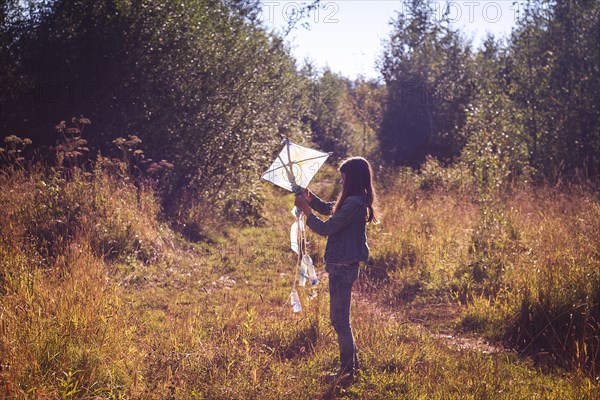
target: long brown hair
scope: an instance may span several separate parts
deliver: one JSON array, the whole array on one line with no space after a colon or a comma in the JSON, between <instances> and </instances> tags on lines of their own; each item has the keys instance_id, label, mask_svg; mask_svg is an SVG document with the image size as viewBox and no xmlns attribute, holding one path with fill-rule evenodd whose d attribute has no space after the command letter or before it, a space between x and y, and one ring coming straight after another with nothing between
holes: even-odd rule
<instances>
[{"instance_id":1,"label":"long brown hair","mask_svg":"<svg viewBox=\"0 0 600 400\"><path fill-rule=\"evenodd\" d=\"M352 157L345 160L340 166L339 171L345 175L342 191L337 200L334 209L335 211L341 206L348 196L357 195L363 196L365 200L367 208L367 222L377 223L378 219L374 210L374 204L376 201L376 195L373 184L373 174L371 166L365 158L361 157Z\"/></svg>"}]
</instances>

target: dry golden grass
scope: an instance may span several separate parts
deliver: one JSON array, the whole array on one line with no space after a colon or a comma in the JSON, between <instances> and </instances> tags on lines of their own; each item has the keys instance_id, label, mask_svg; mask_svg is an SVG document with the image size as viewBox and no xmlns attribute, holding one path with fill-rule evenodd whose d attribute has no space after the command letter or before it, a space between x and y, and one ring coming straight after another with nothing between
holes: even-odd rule
<instances>
[{"instance_id":1,"label":"dry golden grass","mask_svg":"<svg viewBox=\"0 0 600 400\"><path fill-rule=\"evenodd\" d=\"M391 305L406 305L436 299L458 302L463 308L461 329L481 333L494 340L499 340L525 354L556 364L571 367L597 375L600 352L600 239L600 205L595 191L578 187L563 191L547 188L514 188L496 196L493 207L482 207L475 197L439 188L423 192L405 181L387 190L384 197L386 206L386 223L374 230L374 256L370 271L373 275L387 277L383 297Z\"/></svg>"},{"instance_id":2,"label":"dry golden grass","mask_svg":"<svg viewBox=\"0 0 600 400\"><path fill-rule=\"evenodd\" d=\"M296 260L288 245L293 197L268 188L265 226L250 228L219 226L217 232L205 232L211 243L188 243L157 221L158 206L150 192L139 193L130 182L98 172L89 176L73 175L67 180L34 170L3 175L0 181L0 222L4 228L0 241L0 395L4 398L259 399L359 398L364 399L592 399L598 396L598 380L588 373L590 351L568 370L548 368L514 352L487 353L484 347L460 347L439 332L457 337L456 326L497 338L514 329L525 298L534 308L541 292L558 305L594 290L594 266L598 266L598 199L585 193L568 196L540 191L518 191L505 201L500 225L481 231L481 207L464 192L422 191L406 176L381 195L382 225L369 227L373 257L357 286L352 317L363 366L358 382L347 390L323 384L321 374L337 365L337 342L328 320L327 278L322 269L323 239L310 235L310 248L320 272L320 286L300 289L304 310L294 315L288 301ZM330 197L332 185L315 186L319 194ZM531 279L532 263L545 270ZM486 271L500 263L505 267L501 273ZM322 183L336 176L325 171Z\"/></svg>"}]
</instances>

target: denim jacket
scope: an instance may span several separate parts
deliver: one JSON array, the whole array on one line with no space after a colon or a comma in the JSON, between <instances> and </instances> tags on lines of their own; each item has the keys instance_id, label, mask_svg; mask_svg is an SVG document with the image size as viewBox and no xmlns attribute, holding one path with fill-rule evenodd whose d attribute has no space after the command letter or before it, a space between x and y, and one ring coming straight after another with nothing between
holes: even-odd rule
<instances>
[{"instance_id":1,"label":"denim jacket","mask_svg":"<svg viewBox=\"0 0 600 400\"><path fill-rule=\"evenodd\" d=\"M314 210L324 215L333 215L325 222L313 214L307 216L306 224L319 235L328 237L324 258L326 263L335 264L349 264L360 261L367 262L369 255L366 234L366 217L367 213L365 199L360 194L347 197L342 205L332 214L335 202L326 202L315 196L309 204Z\"/></svg>"}]
</instances>

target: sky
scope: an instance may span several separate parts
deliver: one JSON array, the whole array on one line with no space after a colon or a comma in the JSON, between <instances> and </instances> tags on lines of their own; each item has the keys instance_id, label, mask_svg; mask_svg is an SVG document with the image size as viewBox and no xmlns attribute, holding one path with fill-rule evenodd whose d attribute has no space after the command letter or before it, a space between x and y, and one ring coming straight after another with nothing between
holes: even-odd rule
<instances>
[{"instance_id":1,"label":"sky","mask_svg":"<svg viewBox=\"0 0 600 400\"><path fill-rule=\"evenodd\" d=\"M383 47L382 42L389 37L391 20L395 19L398 12L407 11L406 0L321 0L321 8L302 21L309 24L308 30L298 25L286 38L296 59L301 63L305 60L309 60L320 69L327 67L334 71L353 80L360 76L369 79L379 79L380 75L377 70L376 63L382 52ZM460 28L467 38L472 40L474 46L478 47L489 32L497 37L509 35L511 30L515 25L517 17L524 1L503 0L495 1L480 0L450 1L433 1L437 18L441 18L445 10L449 11L448 15L454 26ZM287 27L288 15L307 1L263 0L262 19L267 26L281 32Z\"/></svg>"}]
</instances>

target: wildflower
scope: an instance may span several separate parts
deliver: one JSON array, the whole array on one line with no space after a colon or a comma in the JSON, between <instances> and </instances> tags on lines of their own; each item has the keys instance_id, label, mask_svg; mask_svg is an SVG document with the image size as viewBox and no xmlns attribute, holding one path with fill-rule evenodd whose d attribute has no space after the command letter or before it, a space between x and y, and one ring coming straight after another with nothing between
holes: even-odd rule
<instances>
[{"instance_id":1,"label":"wildflower","mask_svg":"<svg viewBox=\"0 0 600 400\"><path fill-rule=\"evenodd\" d=\"M161 160L160 162L160 166L161 166L168 169L173 169L174 167L174 165L166 160Z\"/></svg>"},{"instance_id":2,"label":"wildflower","mask_svg":"<svg viewBox=\"0 0 600 400\"><path fill-rule=\"evenodd\" d=\"M14 135L10 135L10 136L5 137L4 141L7 143L21 143L22 141L18 136Z\"/></svg>"},{"instance_id":3,"label":"wildflower","mask_svg":"<svg viewBox=\"0 0 600 400\"><path fill-rule=\"evenodd\" d=\"M129 135L129 143L133 145L142 143L141 139L139 139L139 137L135 135Z\"/></svg>"}]
</instances>

